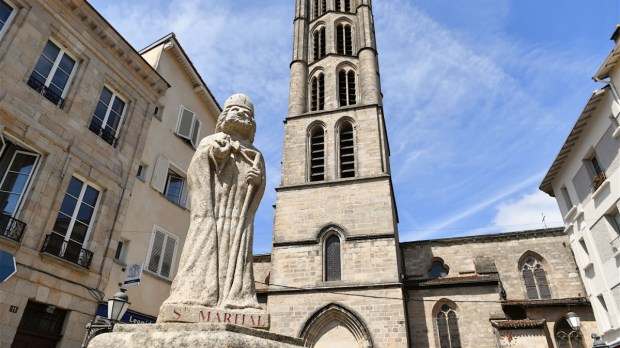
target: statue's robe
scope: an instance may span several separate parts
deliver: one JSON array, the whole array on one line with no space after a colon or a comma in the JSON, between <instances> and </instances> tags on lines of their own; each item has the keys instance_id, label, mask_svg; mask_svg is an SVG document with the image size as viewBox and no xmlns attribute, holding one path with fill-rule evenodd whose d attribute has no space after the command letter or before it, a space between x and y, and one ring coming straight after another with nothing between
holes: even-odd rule
<instances>
[{"instance_id":1,"label":"statue's robe","mask_svg":"<svg viewBox=\"0 0 620 348\"><path fill-rule=\"evenodd\" d=\"M214 141L228 136L220 132L207 137L201 141L191 162L187 173L191 202L191 221L177 273L171 287L171 294L164 304L195 304L213 308L243 309L248 308L260 308L257 302L253 275L252 252L254 217L265 189L265 164L261 155L257 164L262 176L261 183L248 194L250 186L247 182L246 175L252 167L252 162L259 151L252 146L248 148L241 146L234 142L229 156L219 160L212 153L212 148L219 145ZM242 217L245 199L249 199L247 210Z\"/></svg>"}]
</instances>

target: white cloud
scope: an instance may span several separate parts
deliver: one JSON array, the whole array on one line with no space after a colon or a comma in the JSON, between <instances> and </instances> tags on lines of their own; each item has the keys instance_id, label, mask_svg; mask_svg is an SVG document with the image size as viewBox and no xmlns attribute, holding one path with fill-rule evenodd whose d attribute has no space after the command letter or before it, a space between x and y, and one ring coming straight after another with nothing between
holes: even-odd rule
<instances>
[{"instance_id":1,"label":"white cloud","mask_svg":"<svg viewBox=\"0 0 620 348\"><path fill-rule=\"evenodd\" d=\"M497 212L493 221L494 226L503 232L550 227L562 226L562 218L555 199L539 190L523 195L516 199L502 202L497 207ZM541 222L544 215L545 223Z\"/></svg>"}]
</instances>

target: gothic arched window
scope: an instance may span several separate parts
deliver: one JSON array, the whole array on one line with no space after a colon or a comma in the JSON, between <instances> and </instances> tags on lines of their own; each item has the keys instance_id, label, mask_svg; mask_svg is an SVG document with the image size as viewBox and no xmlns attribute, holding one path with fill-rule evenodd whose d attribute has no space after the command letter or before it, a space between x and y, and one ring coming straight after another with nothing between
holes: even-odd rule
<instances>
[{"instance_id":1,"label":"gothic arched window","mask_svg":"<svg viewBox=\"0 0 620 348\"><path fill-rule=\"evenodd\" d=\"M341 280L341 257L340 238L334 234L327 238L325 242L325 281L337 281Z\"/></svg>"},{"instance_id":2,"label":"gothic arched window","mask_svg":"<svg viewBox=\"0 0 620 348\"><path fill-rule=\"evenodd\" d=\"M543 266L540 260L532 256L528 256L523 263L521 267L521 270L526 290L527 299L547 299L551 298L551 295L545 271Z\"/></svg>"},{"instance_id":3,"label":"gothic arched window","mask_svg":"<svg viewBox=\"0 0 620 348\"><path fill-rule=\"evenodd\" d=\"M324 143L325 135L324 128L318 124L311 128L309 135L309 181L323 181L325 176L325 141Z\"/></svg>"},{"instance_id":4,"label":"gothic arched window","mask_svg":"<svg viewBox=\"0 0 620 348\"><path fill-rule=\"evenodd\" d=\"M353 55L352 38L352 29L350 25L339 24L336 30L337 52L338 54L347 55Z\"/></svg>"},{"instance_id":5,"label":"gothic arched window","mask_svg":"<svg viewBox=\"0 0 620 348\"><path fill-rule=\"evenodd\" d=\"M324 73L319 73L318 75L312 78L311 83L311 96L310 101L311 105L310 110L313 111L317 111L324 110L325 90Z\"/></svg>"},{"instance_id":6,"label":"gothic arched window","mask_svg":"<svg viewBox=\"0 0 620 348\"><path fill-rule=\"evenodd\" d=\"M347 70L342 69L339 73L338 77L339 81L339 96L340 106L355 105L356 103L356 91L355 72L352 70Z\"/></svg>"},{"instance_id":7,"label":"gothic arched window","mask_svg":"<svg viewBox=\"0 0 620 348\"><path fill-rule=\"evenodd\" d=\"M454 309L447 304L443 304L436 316L436 325L439 342L439 346L442 348L459 348L461 347L457 315Z\"/></svg>"},{"instance_id":8,"label":"gothic arched window","mask_svg":"<svg viewBox=\"0 0 620 348\"><path fill-rule=\"evenodd\" d=\"M326 42L325 29L323 26L322 28L315 30L313 34L313 57L315 61L323 58L326 54L326 46L325 48Z\"/></svg>"},{"instance_id":9,"label":"gothic arched window","mask_svg":"<svg viewBox=\"0 0 620 348\"><path fill-rule=\"evenodd\" d=\"M583 337L580 331L576 331L572 329L566 320L563 318L557 322L555 330L555 336L556 340L557 348L581 348L585 347L583 341Z\"/></svg>"},{"instance_id":10,"label":"gothic arched window","mask_svg":"<svg viewBox=\"0 0 620 348\"><path fill-rule=\"evenodd\" d=\"M348 121L344 121L338 126L339 142L339 174L341 178L355 177L355 157L354 138L353 125Z\"/></svg>"}]
</instances>

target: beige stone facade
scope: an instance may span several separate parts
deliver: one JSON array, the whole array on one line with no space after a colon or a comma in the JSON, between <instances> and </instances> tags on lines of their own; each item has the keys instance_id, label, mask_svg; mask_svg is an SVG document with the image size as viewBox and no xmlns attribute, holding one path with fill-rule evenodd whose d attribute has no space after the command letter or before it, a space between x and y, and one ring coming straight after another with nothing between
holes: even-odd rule
<instances>
[{"instance_id":1,"label":"beige stone facade","mask_svg":"<svg viewBox=\"0 0 620 348\"><path fill-rule=\"evenodd\" d=\"M141 58L139 54L85 1L53 1L14 0L1 3L10 7L11 15L0 33L0 119L3 141L2 165L3 188L16 193L4 196L0 248L15 255L18 273L0 285L0 346L8 346L14 341L45 339L58 340L61 347L79 347L84 336L84 326L92 318L98 302L103 299L103 291L108 282L114 251L110 246L119 237L121 228L127 217L125 213L145 145L152 114L158 99L168 87L167 82ZM48 333L40 334L41 322L47 322Z\"/></svg>"},{"instance_id":2,"label":"beige stone facade","mask_svg":"<svg viewBox=\"0 0 620 348\"><path fill-rule=\"evenodd\" d=\"M140 52L146 61L172 85L158 101L158 111L151 122L145 147L140 162L142 168L132 192L126 211L127 218L117 239L113 240L111 248L115 251L115 258L110 277L105 293L108 299L121 288L126 288L131 302L131 311L137 314L138 318L156 319L161 304L169 295L171 281L175 275L188 230L190 218L190 208L186 182L188 166L200 139L214 132L216 121L221 108L192 64L174 34L170 34L153 43ZM139 286L118 286L125 280L128 265L143 264L143 273ZM198 126L194 140L185 138L181 124L185 122L184 116L193 114ZM180 196L175 194L171 176L175 176L180 184L178 189Z\"/></svg>"}]
</instances>

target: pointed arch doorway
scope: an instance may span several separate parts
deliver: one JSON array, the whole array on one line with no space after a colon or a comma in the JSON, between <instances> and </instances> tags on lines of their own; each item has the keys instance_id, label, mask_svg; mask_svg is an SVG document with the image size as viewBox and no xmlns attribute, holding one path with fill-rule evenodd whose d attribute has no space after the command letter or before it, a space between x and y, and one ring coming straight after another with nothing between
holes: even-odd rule
<instances>
[{"instance_id":1,"label":"pointed arch doorway","mask_svg":"<svg viewBox=\"0 0 620 348\"><path fill-rule=\"evenodd\" d=\"M342 306L335 304L329 304L318 311L308 320L299 336L306 341L306 347L321 348L335 347L344 348L372 348L373 346L369 332L364 323L359 319L357 315Z\"/></svg>"}]
</instances>

